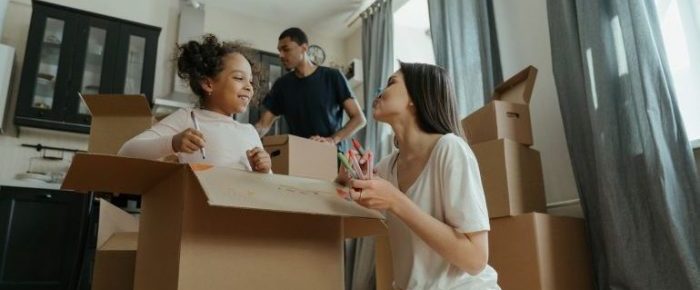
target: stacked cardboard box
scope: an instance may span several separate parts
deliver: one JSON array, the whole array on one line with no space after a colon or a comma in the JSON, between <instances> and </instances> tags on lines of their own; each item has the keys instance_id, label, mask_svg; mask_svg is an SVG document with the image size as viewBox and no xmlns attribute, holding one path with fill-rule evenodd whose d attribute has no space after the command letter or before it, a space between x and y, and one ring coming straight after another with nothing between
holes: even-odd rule
<instances>
[{"instance_id":1,"label":"stacked cardboard box","mask_svg":"<svg viewBox=\"0 0 700 290\"><path fill-rule=\"evenodd\" d=\"M485 190L489 215L492 218L511 216L531 212L544 212L546 208L542 170L539 152L528 147L533 144L529 105L536 78L537 69L530 66L506 81L495 89L492 102L468 116L461 122L467 138L479 162L483 185Z\"/></svg>"},{"instance_id":2,"label":"stacked cardboard box","mask_svg":"<svg viewBox=\"0 0 700 290\"><path fill-rule=\"evenodd\" d=\"M591 289L590 253L586 244L583 219L559 217L542 214L546 209L544 186L540 153L530 147L533 142L529 105L538 69L529 66L497 87L493 95L493 101L464 119L462 124L471 147L478 161L491 222L491 230L489 238L490 264L499 274L499 285L505 290Z\"/></svg>"}]
</instances>

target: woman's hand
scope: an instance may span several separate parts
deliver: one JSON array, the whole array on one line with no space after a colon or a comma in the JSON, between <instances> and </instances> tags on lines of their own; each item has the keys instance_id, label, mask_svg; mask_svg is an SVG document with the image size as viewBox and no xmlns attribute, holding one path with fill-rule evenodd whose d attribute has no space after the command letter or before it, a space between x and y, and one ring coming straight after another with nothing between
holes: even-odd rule
<instances>
[{"instance_id":1,"label":"woman's hand","mask_svg":"<svg viewBox=\"0 0 700 290\"><path fill-rule=\"evenodd\" d=\"M192 128L188 128L180 133L173 136L172 141L172 147L174 152L191 153L198 151L206 145L203 134L199 131Z\"/></svg>"},{"instance_id":2,"label":"woman's hand","mask_svg":"<svg viewBox=\"0 0 700 290\"><path fill-rule=\"evenodd\" d=\"M271 168L271 158L269 154L263 149L259 147L256 147L252 149L245 152L247 156L250 164L253 170L257 172L264 173L269 173Z\"/></svg>"},{"instance_id":3,"label":"woman's hand","mask_svg":"<svg viewBox=\"0 0 700 290\"><path fill-rule=\"evenodd\" d=\"M379 177L376 177L371 180L361 180L353 179L351 180L349 189L338 189L338 194L345 197L348 196L359 204L370 209L383 210L389 210L393 212L397 212L406 205L406 203L411 201L399 189L389 182Z\"/></svg>"},{"instance_id":4,"label":"woman's hand","mask_svg":"<svg viewBox=\"0 0 700 290\"><path fill-rule=\"evenodd\" d=\"M336 177L335 182L343 186L349 186L350 180L354 178L343 165L341 162L337 178ZM367 153L359 158L358 162L363 173L360 174L366 174L368 169L368 162L369 158L374 158ZM356 150L352 149L351 150L355 156L361 156ZM373 174L374 176L377 172L376 168L372 168ZM350 160L349 156L345 155L347 159Z\"/></svg>"}]
</instances>

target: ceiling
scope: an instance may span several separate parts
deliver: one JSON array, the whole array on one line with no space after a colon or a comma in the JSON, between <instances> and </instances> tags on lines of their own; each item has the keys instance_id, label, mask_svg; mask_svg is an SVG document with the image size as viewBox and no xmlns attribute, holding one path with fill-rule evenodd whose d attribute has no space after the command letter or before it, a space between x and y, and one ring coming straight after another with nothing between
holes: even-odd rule
<instances>
[{"instance_id":1,"label":"ceiling","mask_svg":"<svg viewBox=\"0 0 700 290\"><path fill-rule=\"evenodd\" d=\"M244 15L287 26L296 26L311 30L317 33L338 37L345 37L351 34L357 26L357 22L351 29L348 25L352 19L373 2L372 0L199 0L210 8L218 7L230 10Z\"/></svg>"}]
</instances>

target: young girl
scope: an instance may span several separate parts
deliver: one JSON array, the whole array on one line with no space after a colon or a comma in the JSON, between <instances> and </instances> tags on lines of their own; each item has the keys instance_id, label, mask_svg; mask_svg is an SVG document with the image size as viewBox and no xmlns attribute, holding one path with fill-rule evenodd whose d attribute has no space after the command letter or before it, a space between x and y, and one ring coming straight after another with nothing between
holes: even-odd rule
<instances>
[{"instance_id":1,"label":"young girl","mask_svg":"<svg viewBox=\"0 0 700 290\"><path fill-rule=\"evenodd\" d=\"M496 272L488 264L488 240L489 222L479 170L475 156L463 138L457 116L455 95L451 81L446 71L440 67L424 64L400 63L400 69L391 76L385 89L373 105L373 115L377 121L387 123L392 127L399 149L379 162L376 169L377 177L371 180L351 180L342 166L337 182L349 185L349 192L338 192L350 196L360 204L366 207L379 210L387 210L387 219L394 271L394 285L396 289L410 290L414 289L489 290L499 289Z\"/></svg>"},{"instance_id":2,"label":"young girl","mask_svg":"<svg viewBox=\"0 0 700 290\"><path fill-rule=\"evenodd\" d=\"M244 112L254 94L254 77L252 57L247 56L247 48L238 43L221 42L213 35L205 35L202 42L191 41L178 47L177 65L178 69L178 76L187 81L193 93L199 97L200 108L178 110L149 129L125 143L119 151L119 155L149 159L159 159L175 153L181 163L204 162L216 165L267 173L271 167L270 157L263 149L258 134L252 125L239 123L233 119L233 114Z\"/></svg>"}]
</instances>

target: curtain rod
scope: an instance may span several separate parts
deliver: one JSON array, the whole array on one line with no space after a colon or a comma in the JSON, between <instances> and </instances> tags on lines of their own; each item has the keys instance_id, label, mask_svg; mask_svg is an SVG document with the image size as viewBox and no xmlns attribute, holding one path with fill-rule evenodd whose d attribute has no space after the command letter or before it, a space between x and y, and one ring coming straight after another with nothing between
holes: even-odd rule
<instances>
[{"instance_id":1,"label":"curtain rod","mask_svg":"<svg viewBox=\"0 0 700 290\"><path fill-rule=\"evenodd\" d=\"M358 19L366 17L373 14L377 8L386 2L386 0L376 0L368 7L356 16L347 26L347 27L351 27Z\"/></svg>"}]
</instances>

